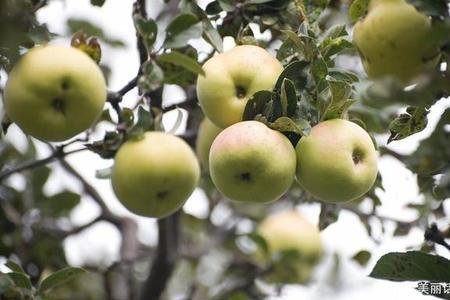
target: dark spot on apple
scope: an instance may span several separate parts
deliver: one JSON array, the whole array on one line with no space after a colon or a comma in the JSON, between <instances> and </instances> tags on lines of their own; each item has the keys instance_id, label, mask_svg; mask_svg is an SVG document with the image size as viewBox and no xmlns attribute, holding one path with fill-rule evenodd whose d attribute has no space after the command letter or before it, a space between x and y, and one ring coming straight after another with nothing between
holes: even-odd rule
<instances>
[{"instance_id":1,"label":"dark spot on apple","mask_svg":"<svg viewBox=\"0 0 450 300\"><path fill-rule=\"evenodd\" d=\"M239 176L240 179L246 182L250 182L251 180L251 174L248 172L242 172L244 173L240 173Z\"/></svg>"},{"instance_id":2,"label":"dark spot on apple","mask_svg":"<svg viewBox=\"0 0 450 300\"><path fill-rule=\"evenodd\" d=\"M236 88L236 96L239 98L244 98L246 96L246 92L247 92L245 88L241 86L237 85Z\"/></svg>"},{"instance_id":3,"label":"dark spot on apple","mask_svg":"<svg viewBox=\"0 0 450 300\"><path fill-rule=\"evenodd\" d=\"M57 97L53 99L51 104L55 111L62 113L64 116L65 114L65 103L63 99Z\"/></svg>"},{"instance_id":4,"label":"dark spot on apple","mask_svg":"<svg viewBox=\"0 0 450 300\"><path fill-rule=\"evenodd\" d=\"M363 153L358 149L354 149L353 153L352 154L352 159L354 164L356 165L360 163L363 159Z\"/></svg>"},{"instance_id":5,"label":"dark spot on apple","mask_svg":"<svg viewBox=\"0 0 450 300\"><path fill-rule=\"evenodd\" d=\"M69 88L69 83L67 79L64 79L61 84L61 88L63 91L67 91Z\"/></svg>"},{"instance_id":6,"label":"dark spot on apple","mask_svg":"<svg viewBox=\"0 0 450 300\"><path fill-rule=\"evenodd\" d=\"M156 194L157 198L162 199L166 198L169 193L170 192L166 190L164 191L160 191Z\"/></svg>"}]
</instances>

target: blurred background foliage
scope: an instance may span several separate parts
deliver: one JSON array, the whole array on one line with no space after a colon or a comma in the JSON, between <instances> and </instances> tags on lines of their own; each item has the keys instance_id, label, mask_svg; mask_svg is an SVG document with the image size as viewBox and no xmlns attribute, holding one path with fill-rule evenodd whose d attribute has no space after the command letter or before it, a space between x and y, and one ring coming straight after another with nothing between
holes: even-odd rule
<instances>
[{"instance_id":1,"label":"blurred background foliage","mask_svg":"<svg viewBox=\"0 0 450 300\"><path fill-rule=\"evenodd\" d=\"M406 236L414 227L426 231L426 239L417 241L417 248L423 255L411 252L406 259L413 259L418 268L437 259L448 265L448 260L433 254L437 243L448 248L449 229L432 227L431 222L442 220L449 225L449 217L445 214L444 203L450 196L450 112L447 106L429 137L425 138L411 154L400 154L386 146L423 130L427 127L427 116L437 102L449 95L450 87L448 68L450 32L447 1L414 0L410 2L433 19L434 32L442 41L441 63L414 86L403 88L394 80L368 81L350 65L357 55L348 33L353 23L366 13L368 0L341 1L337 0L214 0L202 9L194 0L167 0L158 16L153 19L148 17L144 0L136 0L132 16L136 29L141 66L128 85L108 97L109 104L100 121L115 125L116 130L106 132L103 139L95 141L88 139L50 147L52 155L42 160L35 147L36 141L28 137L26 151L20 151L4 139L0 139L0 256L8 260L6 267L12 271L0 274L0 299L161 299L200 299L222 299L239 300L264 298L267 290L263 279L266 271L252 261L250 252L264 241L254 233L249 234L241 230L242 223L254 229L263 217L274 211L317 201L295 184L281 200L269 205L240 205L223 200L205 171L200 184L208 199L208 215L203 219L183 212L158 222L158 246L150 247L137 240L135 221L113 214L95 189L64 158L64 149L74 143L83 144L103 158L111 158L123 140L123 130L130 135L162 126L162 114L176 108L182 108L188 112L187 128L182 137L194 146L199 123L203 117L195 96L195 83L203 62L216 51L223 51L223 37L234 37L236 44L254 44L274 49L285 68L273 92L258 93L250 100L258 104L253 111L249 105L244 114L245 119L258 119L287 135L294 143L314 125L329 118L345 117L360 124L380 143L380 154L394 157L417 175L417 185L424 196L422 204L412 203L407 206L417 212L415 221L405 222L380 216L376 208L381 204L379 191L383 189L381 175L371 191L362 199L341 205L321 204L319 227L323 230L338 220L340 212L346 210L355 214L366 228L368 235L377 240L373 232L374 220L379 220L383 231L385 222L395 224L394 236ZM52 40L56 36L36 20L36 12L49 3L45 0L0 0L0 76L4 78L25 50ZM84 265L84 269L68 268L62 240L101 221L109 222L117 227L122 235L121 259L111 265ZM90 223L80 226L70 223L70 213L80 202L80 194L66 190L50 195L43 191L53 169L45 165L55 160L78 181L86 194L100 206L102 212ZM82 18L66 19L68 37L85 34L81 42L94 55L101 56L101 46L124 47L124 41L108 36L102 28ZM185 91L186 98L181 104L165 106L161 97L165 84L176 84ZM372 272L373 277L394 280L411 280L410 275L417 270L404 270L391 278L384 260ZM140 97L134 110L120 107L121 97L137 85ZM370 251L362 250L352 258L363 266L372 258ZM207 54L187 42L201 37L211 48ZM271 269L288 269L289 257L272 261ZM8 177L11 171L25 184L20 189ZM433 280L429 272L423 271L412 280ZM2 138L11 123L5 114L2 120ZM225 211L228 217L218 220L213 216L218 209ZM254 29L267 33L268 39L257 39ZM333 269L339 269L339 256L334 256ZM105 1L91 0L91 5L101 7ZM108 177L108 170L99 170L98 177ZM392 259L402 263L394 253L382 259ZM106 77L110 74L109 66L102 65ZM447 271L441 279L450 282ZM92 36L97 39L95 43L87 43ZM337 272L330 269L330 277Z\"/></svg>"}]
</instances>

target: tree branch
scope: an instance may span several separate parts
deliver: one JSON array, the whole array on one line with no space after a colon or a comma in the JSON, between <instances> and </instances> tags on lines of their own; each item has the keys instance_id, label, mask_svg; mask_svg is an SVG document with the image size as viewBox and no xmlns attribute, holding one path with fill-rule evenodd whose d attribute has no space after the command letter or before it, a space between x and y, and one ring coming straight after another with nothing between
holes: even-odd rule
<instances>
[{"instance_id":1,"label":"tree branch","mask_svg":"<svg viewBox=\"0 0 450 300\"><path fill-rule=\"evenodd\" d=\"M159 300L166 287L168 281L173 271L178 255L178 251L180 240L180 221L181 211L179 211L166 218L158 220L158 246L155 259L154 260L148 277L143 286L140 297L141 300Z\"/></svg>"},{"instance_id":2,"label":"tree branch","mask_svg":"<svg viewBox=\"0 0 450 300\"><path fill-rule=\"evenodd\" d=\"M425 232L424 236L426 241L430 241L440 245L444 247L448 250L450 251L450 245L445 241L445 237L444 233L440 231L435 223L433 223Z\"/></svg>"},{"instance_id":3,"label":"tree branch","mask_svg":"<svg viewBox=\"0 0 450 300\"><path fill-rule=\"evenodd\" d=\"M23 164L12 169L4 171L5 172L0 173L0 182L12 175L16 173L19 173L26 170L38 168L47 164L51 162L56 159L62 158L71 154L87 150L87 148L82 148L64 152L64 146L59 146L61 147L56 148L53 153L49 156L43 159L39 160L35 160L23 163Z\"/></svg>"}]
</instances>

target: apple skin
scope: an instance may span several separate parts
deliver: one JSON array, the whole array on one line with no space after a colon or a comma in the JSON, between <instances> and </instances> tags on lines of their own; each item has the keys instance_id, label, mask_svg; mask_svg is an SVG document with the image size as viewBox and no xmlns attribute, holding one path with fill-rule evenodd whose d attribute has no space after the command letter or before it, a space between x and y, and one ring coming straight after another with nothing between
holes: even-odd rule
<instances>
[{"instance_id":1,"label":"apple skin","mask_svg":"<svg viewBox=\"0 0 450 300\"><path fill-rule=\"evenodd\" d=\"M187 143L178 137L161 132L146 132L142 138L130 140L122 145L116 155L111 178L113 190L120 201L127 209L136 214L147 217L162 218L172 214L182 206L192 193L197 185L200 175L200 169L198 161L194 153Z\"/></svg>"},{"instance_id":2,"label":"apple skin","mask_svg":"<svg viewBox=\"0 0 450 300\"><path fill-rule=\"evenodd\" d=\"M315 197L325 202L336 203L354 200L362 196L370 190L376 179L378 170L377 163L377 152L371 139L367 132L355 123L341 119L332 119L320 123L312 128L311 132L308 136L302 137L296 147L297 161L297 178L301 186Z\"/></svg>"},{"instance_id":3,"label":"apple skin","mask_svg":"<svg viewBox=\"0 0 450 300\"><path fill-rule=\"evenodd\" d=\"M5 89L5 98L4 103L7 114L23 131L38 139L49 141L62 141L70 138L88 129L97 119L101 113L107 97L106 84L103 74L95 62L86 54L76 48L55 46L35 47L23 56L10 73Z\"/></svg>"},{"instance_id":4,"label":"apple skin","mask_svg":"<svg viewBox=\"0 0 450 300\"><path fill-rule=\"evenodd\" d=\"M218 127L207 118L204 118L200 124L197 136L196 145L196 153L199 160L201 166L204 171L209 172L209 152L212 144L217 135L224 129Z\"/></svg>"},{"instance_id":5,"label":"apple skin","mask_svg":"<svg viewBox=\"0 0 450 300\"><path fill-rule=\"evenodd\" d=\"M209 159L211 179L219 191L228 198L235 201L252 202L261 203L275 201L285 193L291 185L295 176L296 158L295 151L289 140L279 132L271 129L259 121L244 121L230 126L222 131L216 138L211 146Z\"/></svg>"},{"instance_id":6,"label":"apple skin","mask_svg":"<svg viewBox=\"0 0 450 300\"><path fill-rule=\"evenodd\" d=\"M242 116L247 102L254 93L261 90L272 90L277 80L283 69L282 64L274 57L269 54L265 49L251 45L241 45L211 58L202 66L206 76L199 75L197 82L197 94L202 110L209 119L219 127L225 128L242 120Z\"/></svg>"},{"instance_id":7,"label":"apple skin","mask_svg":"<svg viewBox=\"0 0 450 300\"><path fill-rule=\"evenodd\" d=\"M258 227L257 232L260 236L264 238L268 248L268 257L263 255L261 250L258 249L256 253L258 263L263 264L270 263L270 257L275 257L280 254L282 255L283 251L296 251L297 256L294 261L289 261L289 266L280 265L274 264L274 270L265 278L267 282L278 283L304 283L309 280L313 269L323 255L323 247L318 228L310 223L296 210L286 210L270 215L263 220Z\"/></svg>"},{"instance_id":8,"label":"apple skin","mask_svg":"<svg viewBox=\"0 0 450 300\"><path fill-rule=\"evenodd\" d=\"M425 15L417 11L415 7L404 0L372 0L369 7L369 11L366 17L354 26L353 40L360 54L365 70L370 78L379 78L388 75L395 77L405 84L409 82L425 70L433 68L439 61L439 50L436 43L432 39L431 20Z\"/></svg>"}]
</instances>

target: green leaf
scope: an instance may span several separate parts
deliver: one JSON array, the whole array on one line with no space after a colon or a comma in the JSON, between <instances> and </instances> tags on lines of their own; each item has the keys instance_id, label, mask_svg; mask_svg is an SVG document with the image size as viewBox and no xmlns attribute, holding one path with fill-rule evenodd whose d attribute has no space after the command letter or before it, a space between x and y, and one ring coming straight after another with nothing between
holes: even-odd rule
<instances>
[{"instance_id":1,"label":"green leaf","mask_svg":"<svg viewBox=\"0 0 450 300\"><path fill-rule=\"evenodd\" d=\"M174 84L178 85L182 87L186 87L195 84L197 78L197 74L190 71L179 65L169 62L158 61L164 73L164 82L168 84ZM188 56L195 61L198 61L197 51L193 46L188 46L183 49L179 49L182 53Z\"/></svg>"},{"instance_id":2,"label":"green leaf","mask_svg":"<svg viewBox=\"0 0 450 300\"><path fill-rule=\"evenodd\" d=\"M11 260L8 260L5 265L7 267L12 271L18 273L22 273L26 274L22 267L18 264Z\"/></svg>"},{"instance_id":3,"label":"green leaf","mask_svg":"<svg viewBox=\"0 0 450 300\"><path fill-rule=\"evenodd\" d=\"M79 194L68 191L64 191L54 195L45 200L38 204L38 206L41 210L44 215L54 217L59 217L67 215L73 208L79 204L81 199Z\"/></svg>"},{"instance_id":4,"label":"green leaf","mask_svg":"<svg viewBox=\"0 0 450 300\"><path fill-rule=\"evenodd\" d=\"M138 107L137 117L137 121L135 125L128 131L128 135L131 137L138 136L142 135L143 133L152 129L154 129L154 121L153 114L152 114L142 106Z\"/></svg>"},{"instance_id":5,"label":"green leaf","mask_svg":"<svg viewBox=\"0 0 450 300\"><path fill-rule=\"evenodd\" d=\"M369 6L370 0L354 0L349 9L349 19L353 22L357 21L357 20L365 15L367 11Z\"/></svg>"},{"instance_id":6,"label":"green leaf","mask_svg":"<svg viewBox=\"0 0 450 300\"><path fill-rule=\"evenodd\" d=\"M11 272L6 274L13 280L15 285L18 287L26 289L32 289L32 284L30 279L28 275L24 273Z\"/></svg>"},{"instance_id":7,"label":"green leaf","mask_svg":"<svg viewBox=\"0 0 450 300\"><path fill-rule=\"evenodd\" d=\"M141 37L144 44L148 52L149 51L150 52L156 40L157 36L158 30L156 22L152 19L146 19L141 16L137 14L134 17L134 24L137 31Z\"/></svg>"},{"instance_id":8,"label":"green leaf","mask_svg":"<svg viewBox=\"0 0 450 300\"><path fill-rule=\"evenodd\" d=\"M297 105L297 97L295 89L295 87L292 81L286 78L283 81L281 88L281 97L282 115L285 116L291 117L292 116L296 113Z\"/></svg>"},{"instance_id":9,"label":"green leaf","mask_svg":"<svg viewBox=\"0 0 450 300\"><path fill-rule=\"evenodd\" d=\"M362 266L366 266L369 261L371 257L371 253L369 251L365 250L361 250L352 257L352 259L359 263Z\"/></svg>"},{"instance_id":10,"label":"green leaf","mask_svg":"<svg viewBox=\"0 0 450 300\"><path fill-rule=\"evenodd\" d=\"M215 15L220 13L221 11L222 13L222 8L219 2L217 1L212 1L206 6L205 11L208 15Z\"/></svg>"},{"instance_id":11,"label":"green leaf","mask_svg":"<svg viewBox=\"0 0 450 300\"><path fill-rule=\"evenodd\" d=\"M201 37L203 30L202 25L199 20L195 15L191 14L181 14L173 19L166 29L166 37L163 45L167 48L176 48L185 47L188 41L192 39Z\"/></svg>"},{"instance_id":12,"label":"green leaf","mask_svg":"<svg viewBox=\"0 0 450 300\"><path fill-rule=\"evenodd\" d=\"M169 53L165 53L161 55L158 57L158 61L172 63L192 72L196 74L205 75L205 73L199 63L190 57L182 53L173 50Z\"/></svg>"},{"instance_id":13,"label":"green leaf","mask_svg":"<svg viewBox=\"0 0 450 300\"><path fill-rule=\"evenodd\" d=\"M106 0L92 0L90 1L92 5L102 7Z\"/></svg>"},{"instance_id":14,"label":"green leaf","mask_svg":"<svg viewBox=\"0 0 450 300\"><path fill-rule=\"evenodd\" d=\"M280 91L283 82L285 78L291 80L295 87L297 91L301 91L305 89L307 82L306 66L308 66L308 63L304 61L295 61L290 64L286 66L278 78L275 86L274 90Z\"/></svg>"},{"instance_id":15,"label":"green leaf","mask_svg":"<svg viewBox=\"0 0 450 300\"><path fill-rule=\"evenodd\" d=\"M142 65L142 73L143 73L140 77L138 81L138 86L141 91L146 92L150 92L155 90L161 87L164 81L164 74L160 66L156 62L152 61L148 61Z\"/></svg>"},{"instance_id":16,"label":"green leaf","mask_svg":"<svg viewBox=\"0 0 450 300\"><path fill-rule=\"evenodd\" d=\"M80 31L88 36L97 37L103 42L113 47L124 47L125 43L122 40L110 37L104 32L102 28L94 24L90 21L82 19L75 18L71 18L66 21L67 26L69 30L72 35Z\"/></svg>"},{"instance_id":17,"label":"green leaf","mask_svg":"<svg viewBox=\"0 0 450 300\"><path fill-rule=\"evenodd\" d=\"M416 251L412 251L404 253L395 252L386 254L379 259L369 276L375 278L396 281L423 281L421 280L436 282L448 282L450 275L450 261L443 257L436 255L432 255Z\"/></svg>"},{"instance_id":18,"label":"green leaf","mask_svg":"<svg viewBox=\"0 0 450 300\"><path fill-rule=\"evenodd\" d=\"M247 235L257 246L259 250L260 249L263 251L264 255L268 255L269 254L269 250L268 245L264 237L259 234L255 232L251 233Z\"/></svg>"},{"instance_id":19,"label":"green leaf","mask_svg":"<svg viewBox=\"0 0 450 300\"><path fill-rule=\"evenodd\" d=\"M1 273L0 274L0 295L2 295L8 290L14 287L15 283L14 282L7 274Z\"/></svg>"},{"instance_id":20,"label":"green leaf","mask_svg":"<svg viewBox=\"0 0 450 300\"><path fill-rule=\"evenodd\" d=\"M62 269L50 275L41 282L39 286L38 293L40 294L45 293L56 287L64 284L74 279L75 277L80 275L86 273L85 269L72 267L68 267L63 269Z\"/></svg>"},{"instance_id":21,"label":"green leaf","mask_svg":"<svg viewBox=\"0 0 450 300\"><path fill-rule=\"evenodd\" d=\"M408 0L408 2L415 6L418 10L427 15L430 16L438 18L448 18L449 16L449 12L448 1L446 0Z\"/></svg>"},{"instance_id":22,"label":"green leaf","mask_svg":"<svg viewBox=\"0 0 450 300\"><path fill-rule=\"evenodd\" d=\"M340 209L337 205L333 204L326 204L322 203L321 206L321 210L319 216L319 228L321 231L328 227L330 225L338 221L340 210Z\"/></svg>"},{"instance_id":23,"label":"green leaf","mask_svg":"<svg viewBox=\"0 0 450 300\"><path fill-rule=\"evenodd\" d=\"M328 69L327 65L325 61L322 57L318 57L312 61L311 70L314 80L317 86L319 86L321 82L323 82L328 74Z\"/></svg>"},{"instance_id":24,"label":"green leaf","mask_svg":"<svg viewBox=\"0 0 450 300\"><path fill-rule=\"evenodd\" d=\"M253 120L256 116L260 114L262 115L264 112L268 103L274 100L276 96L277 95L272 92L263 90L264 91L259 91L254 94L248 101L245 107L242 119L245 120Z\"/></svg>"},{"instance_id":25,"label":"green leaf","mask_svg":"<svg viewBox=\"0 0 450 300\"><path fill-rule=\"evenodd\" d=\"M281 117L277 119L276 118L275 122L269 124L269 127L275 130L282 132L289 132L294 133L301 136L308 135L310 131L311 127L308 121L304 119L296 119L295 121L290 118L286 117Z\"/></svg>"},{"instance_id":26,"label":"green leaf","mask_svg":"<svg viewBox=\"0 0 450 300\"><path fill-rule=\"evenodd\" d=\"M407 108L407 112L400 115L396 118L390 123L389 128L391 134L388 140L388 143L394 141L403 139L411 135L421 131L425 128L428 122L427 116L430 111L424 107L415 107L411 106Z\"/></svg>"}]
</instances>

